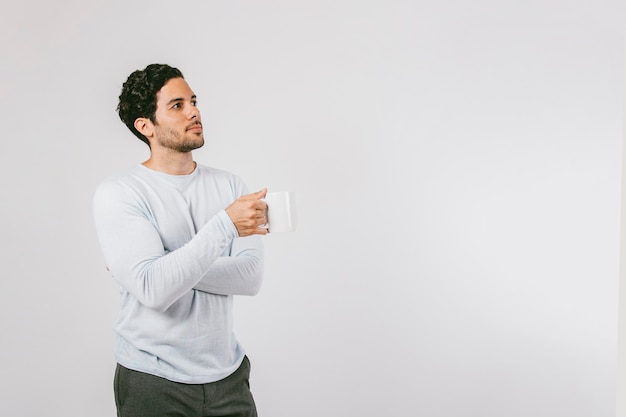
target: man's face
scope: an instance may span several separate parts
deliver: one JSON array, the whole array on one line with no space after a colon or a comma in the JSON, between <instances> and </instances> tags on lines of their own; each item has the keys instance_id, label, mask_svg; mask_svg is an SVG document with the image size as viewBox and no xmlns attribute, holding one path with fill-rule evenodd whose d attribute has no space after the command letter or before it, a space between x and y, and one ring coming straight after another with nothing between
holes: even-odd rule
<instances>
[{"instance_id":1,"label":"man's face","mask_svg":"<svg viewBox=\"0 0 626 417\"><path fill-rule=\"evenodd\" d=\"M196 96L183 78L174 78L167 81L165 85L157 92L157 105L154 124L155 134L154 141L162 147L180 152L189 152L204 145L203 132L200 113L197 107Z\"/></svg>"}]
</instances>

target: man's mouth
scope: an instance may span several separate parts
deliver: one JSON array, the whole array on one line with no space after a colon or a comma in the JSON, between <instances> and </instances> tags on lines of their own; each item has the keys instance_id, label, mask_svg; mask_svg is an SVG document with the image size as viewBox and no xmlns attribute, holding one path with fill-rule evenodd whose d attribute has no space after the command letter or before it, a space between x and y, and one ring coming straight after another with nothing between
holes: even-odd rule
<instances>
[{"instance_id":1,"label":"man's mouth","mask_svg":"<svg viewBox=\"0 0 626 417\"><path fill-rule=\"evenodd\" d=\"M200 123L194 123L194 124L188 127L187 130L192 131L202 131L202 124Z\"/></svg>"}]
</instances>

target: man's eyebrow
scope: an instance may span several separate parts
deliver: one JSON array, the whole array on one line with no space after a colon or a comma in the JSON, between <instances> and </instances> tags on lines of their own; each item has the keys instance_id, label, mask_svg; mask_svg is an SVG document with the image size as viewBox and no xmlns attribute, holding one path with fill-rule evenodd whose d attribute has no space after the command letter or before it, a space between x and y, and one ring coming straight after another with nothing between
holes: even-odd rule
<instances>
[{"instance_id":1,"label":"man's eyebrow","mask_svg":"<svg viewBox=\"0 0 626 417\"><path fill-rule=\"evenodd\" d=\"M179 98L175 98L170 100L167 104L169 106L171 104L178 102L184 101L184 98L180 97ZM195 100L197 98L196 95L192 95L191 98L191 100Z\"/></svg>"}]
</instances>

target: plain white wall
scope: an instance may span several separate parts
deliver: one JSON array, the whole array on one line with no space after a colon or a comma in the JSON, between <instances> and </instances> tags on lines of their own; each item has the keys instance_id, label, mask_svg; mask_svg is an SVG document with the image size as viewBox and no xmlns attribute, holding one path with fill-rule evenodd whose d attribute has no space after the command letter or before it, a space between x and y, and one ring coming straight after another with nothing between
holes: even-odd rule
<instances>
[{"instance_id":1,"label":"plain white wall","mask_svg":"<svg viewBox=\"0 0 626 417\"><path fill-rule=\"evenodd\" d=\"M178 66L199 96L208 142L195 156L198 162L239 173L252 189L292 190L298 194L299 231L268 236L265 286L259 296L236 300L236 331L253 362L252 386L262 417L413 415L499 417L609 417L615 414L621 144L624 101L624 3L618 0L332 1L38 1L4 4L0 19L0 74L1 259L0 318L2 364L0 416L113 416L113 326L118 306L118 292L102 261L91 221L91 198L98 181L147 158L147 148L127 131L114 112L121 84L130 72L156 61Z\"/></svg>"}]
</instances>

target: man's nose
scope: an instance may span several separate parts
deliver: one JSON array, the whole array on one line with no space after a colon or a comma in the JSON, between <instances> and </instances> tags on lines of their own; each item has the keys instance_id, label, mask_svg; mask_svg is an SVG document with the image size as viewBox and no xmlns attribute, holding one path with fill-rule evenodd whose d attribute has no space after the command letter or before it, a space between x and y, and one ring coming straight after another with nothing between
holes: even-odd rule
<instances>
[{"instance_id":1,"label":"man's nose","mask_svg":"<svg viewBox=\"0 0 626 417\"><path fill-rule=\"evenodd\" d=\"M190 110L188 114L189 119L199 119L200 117L200 113L199 109L195 106L191 105L193 106L190 106Z\"/></svg>"}]
</instances>

